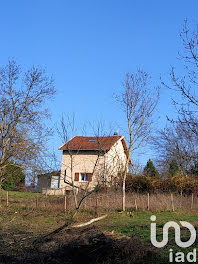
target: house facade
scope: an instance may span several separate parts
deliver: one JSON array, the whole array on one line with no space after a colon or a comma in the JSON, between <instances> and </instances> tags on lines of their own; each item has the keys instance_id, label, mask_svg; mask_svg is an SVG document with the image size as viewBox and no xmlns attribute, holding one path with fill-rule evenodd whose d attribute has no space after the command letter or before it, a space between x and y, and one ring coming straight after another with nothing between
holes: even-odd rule
<instances>
[{"instance_id":1,"label":"house facade","mask_svg":"<svg viewBox=\"0 0 198 264\"><path fill-rule=\"evenodd\" d=\"M58 149L62 150L62 163L60 177L60 184L59 182L60 189L71 190L72 186L93 189L97 184L108 187L112 185L117 180L118 174L124 171L126 163L127 155L127 147L126 142L123 136L113 135L115 136L97 137L87 137L77 136L73 138L67 142L62 146Z\"/></svg>"}]
</instances>

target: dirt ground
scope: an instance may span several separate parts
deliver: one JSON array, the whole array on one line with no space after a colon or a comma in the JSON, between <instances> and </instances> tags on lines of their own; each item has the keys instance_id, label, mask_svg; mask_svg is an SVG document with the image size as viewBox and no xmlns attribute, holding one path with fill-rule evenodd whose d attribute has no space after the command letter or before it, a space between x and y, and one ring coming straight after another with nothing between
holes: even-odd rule
<instances>
[{"instance_id":1,"label":"dirt ground","mask_svg":"<svg viewBox=\"0 0 198 264\"><path fill-rule=\"evenodd\" d=\"M65 224L69 218L71 213L70 211L57 210L56 206L48 207L48 203L43 208L31 206L36 200L28 193L10 193L9 206L6 206L5 195L1 197L0 210L0 263L17 264L26 263L28 264L37 263L62 263L71 264L75 263L98 264L118 264L143 263L141 264L158 263L166 263L161 261L159 252L147 242L140 242L136 232L128 232L128 228L134 230L130 223L139 224L140 215L134 216L133 220L126 214L121 214L116 211L108 210L97 210L93 208L80 211L76 218L74 223L84 223L100 215L108 214L107 218L84 228L75 228L65 229L51 236L47 235ZM120 231L126 226L127 231L125 234ZM54 199L50 197L50 201ZM143 223L145 221L143 216Z\"/></svg>"},{"instance_id":2,"label":"dirt ground","mask_svg":"<svg viewBox=\"0 0 198 264\"><path fill-rule=\"evenodd\" d=\"M25 263L31 264L32 263L91 263L145 263L159 263L159 257L156 251L153 251L150 246L132 238L117 238L112 235L99 232L95 226L90 226L90 227L78 229L71 229L65 230L57 234L50 238L35 237L32 232L25 232L21 233L16 230L9 231L5 233L0 233L0 263L18 264Z\"/></svg>"}]
</instances>

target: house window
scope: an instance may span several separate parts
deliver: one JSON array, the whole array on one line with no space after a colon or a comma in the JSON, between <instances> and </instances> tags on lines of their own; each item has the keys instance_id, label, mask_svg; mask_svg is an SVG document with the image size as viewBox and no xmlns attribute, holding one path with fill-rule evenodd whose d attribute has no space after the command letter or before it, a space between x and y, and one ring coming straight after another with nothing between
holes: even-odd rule
<instances>
[{"instance_id":1,"label":"house window","mask_svg":"<svg viewBox=\"0 0 198 264\"><path fill-rule=\"evenodd\" d=\"M87 182L88 180L88 174L86 173L81 173L80 176L80 181L83 182Z\"/></svg>"},{"instance_id":2,"label":"house window","mask_svg":"<svg viewBox=\"0 0 198 264\"><path fill-rule=\"evenodd\" d=\"M66 181L66 170L64 170L64 181Z\"/></svg>"},{"instance_id":3,"label":"house window","mask_svg":"<svg viewBox=\"0 0 198 264\"><path fill-rule=\"evenodd\" d=\"M51 188L54 189L58 189L60 184L60 176L52 176L51 179Z\"/></svg>"}]
</instances>

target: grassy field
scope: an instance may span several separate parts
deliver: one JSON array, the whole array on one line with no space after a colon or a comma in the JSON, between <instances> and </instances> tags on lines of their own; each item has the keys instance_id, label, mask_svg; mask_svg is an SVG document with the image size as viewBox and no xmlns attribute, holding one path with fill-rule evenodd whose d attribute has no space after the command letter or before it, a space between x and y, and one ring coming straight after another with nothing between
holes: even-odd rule
<instances>
[{"instance_id":1,"label":"grassy field","mask_svg":"<svg viewBox=\"0 0 198 264\"><path fill-rule=\"evenodd\" d=\"M182 250L175 245L174 236L174 230L170 230L169 235L169 244L162 249L157 249L151 245L150 238L150 216L154 214L157 218L157 238L159 242L162 238L162 229L164 224L168 221L188 221L196 227L198 224L198 214L194 213L187 213L179 210L175 212L167 211L135 211L131 209L124 213L117 211L108 209L95 211L94 209L84 209L76 216L75 223L82 223L94 218L96 214L100 215L107 214L107 218L83 228L69 228L53 236L46 240L42 240L48 234L65 223L70 215L71 211L56 210L55 206L48 208L32 208L23 206L29 201L37 199L37 194L33 193L27 193L9 192L9 199L16 201L6 206L6 193L1 191L0 194L1 199L0 214L0 263L21 263L24 261L30 263L61 263L64 259L64 263L77 263L84 257L87 263L169 263L168 258L169 249L172 248L173 252L180 251L187 253L198 247L197 241L191 248ZM187 230L182 229L182 241L188 240L189 234ZM52 201L58 197L50 197ZM79 258L74 259L78 254Z\"/></svg>"}]
</instances>

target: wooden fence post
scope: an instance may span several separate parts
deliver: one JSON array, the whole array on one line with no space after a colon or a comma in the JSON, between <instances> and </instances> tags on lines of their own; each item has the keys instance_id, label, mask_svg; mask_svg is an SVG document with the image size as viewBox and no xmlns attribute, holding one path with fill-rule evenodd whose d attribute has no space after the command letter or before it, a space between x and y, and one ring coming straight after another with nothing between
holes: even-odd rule
<instances>
[{"instance_id":1,"label":"wooden fence post","mask_svg":"<svg viewBox=\"0 0 198 264\"><path fill-rule=\"evenodd\" d=\"M96 216L98 213L98 195L96 193L96 201L94 202L96 202L95 206L96 210Z\"/></svg>"},{"instance_id":2,"label":"wooden fence post","mask_svg":"<svg viewBox=\"0 0 198 264\"><path fill-rule=\"evenodd\" d=\"M175 211L174 204L173 194L171 192L171 199L172 211L174 212Z\"/></svg>"},{"instance_id":3,"label":"wooden fence post","mask_svg":"<svg viewBox=\"0 0 198 264\"><path fill-rule=\"evenodd\" d=\"M65 191L64 204L64 208L66 214L67 208L67 196Z\"/></svg>"},{"instance_id":4,"label":"wooden fence post","mask_svg":"<svg viewBox=\"0 0 198 264\"><path fill-rule=\"evenodd\" d=\"M135 204L136 212L138 210L136 198L135 200Z\"/></svg>"},{"instance_id":5,"label":"wooden fence post","mask_svg":"<svg viewBox=\"0 0 198 264\"><path fill-rule=\"evenodd\" d=\"M147 205L149 211L150 209L150 194L148 192L147 200L148 204Z\"/></svg>"},{"instance_id":6,"label":"wooden fence post","mask_svg":"<svg viewBox=\"0 0 198 264\"><path fill-rule=\"evenodd\" d=\"M9 195L7 190L6 195L6 204L8 208L9 205Z\"/></svg>"},{"instance_id":7,"label":"wooden fence post","mask_svg":"<svg viewBox=\"0 0 198 264\"><path fill-rule=\"evenodd\" d=\"M183 196L183 190L181 190L180 195L180 208L182 208L182 204Z\"/></svg>"},{"instance_id":8,"label":"wooden fence post","mask_svg":"<svg viewBox=\"0 0 198 264\"><path fill-rule=\"evenodd\" d=\"M193 192L192 194L191 205L191 210L193 208L194 198Z\"/></svg>"},{"instance_id":9,"label":"wooden fence post","mask_svg":"<svg viewBox=\"0 0 198 264\"><path fill-rule=\"evenodd\" d=\"M36 208L38 208L38 199L39 201L38 197L38 193L37 192L36 199Z\"/></svg>"}]
</instances>

